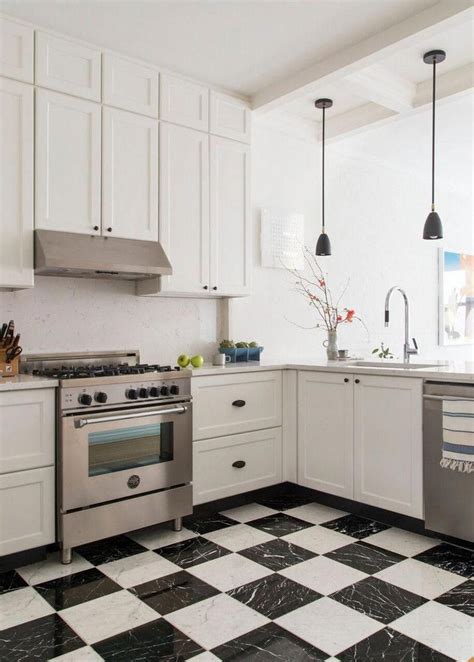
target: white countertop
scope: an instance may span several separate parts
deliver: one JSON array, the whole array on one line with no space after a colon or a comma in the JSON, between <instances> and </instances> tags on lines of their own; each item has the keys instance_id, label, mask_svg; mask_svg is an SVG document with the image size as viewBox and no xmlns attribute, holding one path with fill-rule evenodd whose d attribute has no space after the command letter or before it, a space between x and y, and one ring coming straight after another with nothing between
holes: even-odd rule
<instances>
[{"instance_id":1,"label":"white countertop","mask_svg":"<svg viewBox=\"0 0 474 662\"><path fill-rule=\"evenodd\" d=\"M25 374L21 374L13 377L0 377L0 392L14 390L24 390L44 388L52 388L58 386L58 380L54 379L39 377Z\"/></svg>"}]
</instances>

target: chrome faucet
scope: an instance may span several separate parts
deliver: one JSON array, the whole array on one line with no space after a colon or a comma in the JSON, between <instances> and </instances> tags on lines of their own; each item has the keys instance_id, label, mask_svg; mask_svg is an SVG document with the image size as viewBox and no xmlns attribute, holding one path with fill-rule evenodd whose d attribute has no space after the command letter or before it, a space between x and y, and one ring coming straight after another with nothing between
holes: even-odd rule
<instances>
[{"instance_id":1,"label":"chrome faucet","mask_svg":"<svg viewBox=\"0 0 474 662\"><path fill-rule=\"evenodd\" d=\"M405 320L405 335L403 351L404 349L404 362L408 363L410 359L410 355L414 355L418 354L418 346L415 338L412 339L414 347L410 347L409 336L409 305L407 296L404 290L397 286L393 286L387 293L385 301L385 327L389 327L389 303L392 292L396 290L400 292L404 300Z\"/></svg>"}]
</instances>

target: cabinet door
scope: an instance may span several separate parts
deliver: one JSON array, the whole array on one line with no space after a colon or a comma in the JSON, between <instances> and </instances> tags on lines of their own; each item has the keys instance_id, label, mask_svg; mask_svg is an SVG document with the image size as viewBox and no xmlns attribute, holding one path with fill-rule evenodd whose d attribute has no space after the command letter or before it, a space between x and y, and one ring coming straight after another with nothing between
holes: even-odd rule
<instances>
[{"instance_id":1,"label":"cabinet door","mask_svg":"<svg viewBox=\"0 0 474 662\"><path fill-rule=\"evenodd\" d=\"M419 518L423 517L422 498L422 379L356 375L354 389L355 489L355 497L358 501L392 511Z\"/></svg>"},{"instance_id":2,"label":"cabinet door","mask_svg":"<svg viewBox=\"0 0 474 662\"><path fill-rule=\"evenodd\" d=\"M206 87L185 79L166 74L160 74L160 119L186 126L190 128L207 131L209 127L209 89Z\"/></svg>"},{"instance_id":3,"label":"cabinet door","mask_svg":"<svg viewBox=\"0 0 474 662\"><path fill-rule=\"evenodd\" d=\"M158 117L158 83L159 75L157 71L153 69L114 55L106 53L103 57L103 103L156 118Z\"/></svg>"},{"instance_id":4,"label":"cabinet door","mask_svg":"<svg viewBox=\"0 0 474 662\"><path fill-rule=\"evenodd\" d=\"M211 199L210 206L211 228L211 292L224 296L243 295L250 293L250 234L249 211L250 181L250 146L232 140L210 136L210 185Z\"/></svg>"},{"instance_id":5,"label":"cabinet door","mask_svg":"<svg viewBox=\"0 0 474 662\"><path fill-rule=\"evenodd\" d=\"M250 142L251 132L250 117L251 119L251 112L246 103L234 97L216 92L210 91L210 132L217 135L244 142Z\"/></svg>"},{"instance_id":6,"label":"cabinet door","mask_svg":"<svg viewBox=\"0 0 474 662\"><path fill-rule=\"evenodd\" d=\"M352 499L353 495L353 392L352 377L348 375L319 372L300 371L298 378L298 484L328 493Z\"/></svg>"},{"instance_id":7,"label":"cabinet door","mask_svg":"<svg viewBox=\"0 0 474 662\"><path fill-rule=\"evenodd\" d=\"M150 240L156 241L158 237L158 124L155 120L124 111L104 107L103 112L103 234L124 238Z\"/></svg>"},{"instance_id":8,"label":"cabinet door","mask_svg":"<svg viewBox=\"0 0 474 662\"><path fill-rule=\"evenodd\" d=\"M97 101L101 101L101 52L88 46L66 38L61 38L36 30L35 53L35 81L37 85L87 99Z\"/></svg>"},{"instance_id":9,"label":"cabinet door","mask_svg":"<svg viewBox=\"0 0 474 662\"><path fill-rule=\"evenodd\" d=\"M36 183L35 228L90 234L100 234L101 132L101 121L100 106L95 103L44 90L36 90L36 122L35 179Z\"/></svg>"},{"instance_id":10,"label":"cabinet door","mask_svg":"<svg viewBox=\"0 0 474 662\"><path fill-rule=\"evenodd\" d=\"M0 132L1 154L3 165L0 170L0 288L11 289L19 289L33 286L33 88L26 84L11 80L0 78Z\"/></svg>"},{"instance_id":11,"label":"cabinet door","mask_svg":"<svg viewBox=\"0 0 474 662\"><path fill-rule=\"evenodd\" d=\"M49 467L0 475L0 556L14 553L53 543L55 539L55 474L54 467Z\"/></svg>"},{"instance_id":12,"label":"cabinet door","mask_svg":"<svg viewBox=\"0 0 474 662\"><path fill-rule=\"evenodd\" d=\"M159 237L173 268L173 275L161 277L161 290L189 293L204 293L209 286L209 140L208 134L179 126L162 122L160 126L160 208Z\"/></svg>"},{"instance_id":13,"label":"cabinet door","mask_svg":"<svg viewBox=\"0 0 474 662\"><path fill-rule=\"evenodd\" d=\"M4 17L0 17L0 74L21 81L29 83L33 83L34 35L33 29L20 23Z\"/></svg>"}]
</instances>

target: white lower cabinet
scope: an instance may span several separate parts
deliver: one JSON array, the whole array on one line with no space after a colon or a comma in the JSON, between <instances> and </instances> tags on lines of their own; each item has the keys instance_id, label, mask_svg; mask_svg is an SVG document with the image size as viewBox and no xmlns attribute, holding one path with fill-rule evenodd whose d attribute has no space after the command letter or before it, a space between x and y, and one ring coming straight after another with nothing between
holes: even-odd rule
<instances>
[{"instance_id":1,"label":"white lower cabinet","mask_svg":"<svg viewBox=\"0 0 474 662\"><path fill-rule=\"evenodd\" d=\"M193 501L194 505L279 483L282 481L282 443L281 428L272 428L246 433L193 442Z\"/></svg>"}]
</instances>

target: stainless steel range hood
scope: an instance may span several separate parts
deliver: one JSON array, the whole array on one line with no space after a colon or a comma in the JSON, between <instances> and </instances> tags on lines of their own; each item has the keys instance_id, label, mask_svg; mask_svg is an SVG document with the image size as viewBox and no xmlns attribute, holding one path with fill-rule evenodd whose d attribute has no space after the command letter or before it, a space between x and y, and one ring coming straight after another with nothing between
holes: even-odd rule
<instances>
[{"instance_id":1,"label":"stainless steel range hood","mask_svg":"<svg viewBox=\"0 0 474 662\"><path fill-rule=\"evenodd\" d=\"M35 271L36 275L135 280L146 280L161 275L172 275L172 268L160 242L114 238L46 230L35 230Z\"/></svg>"}]
</instances>

